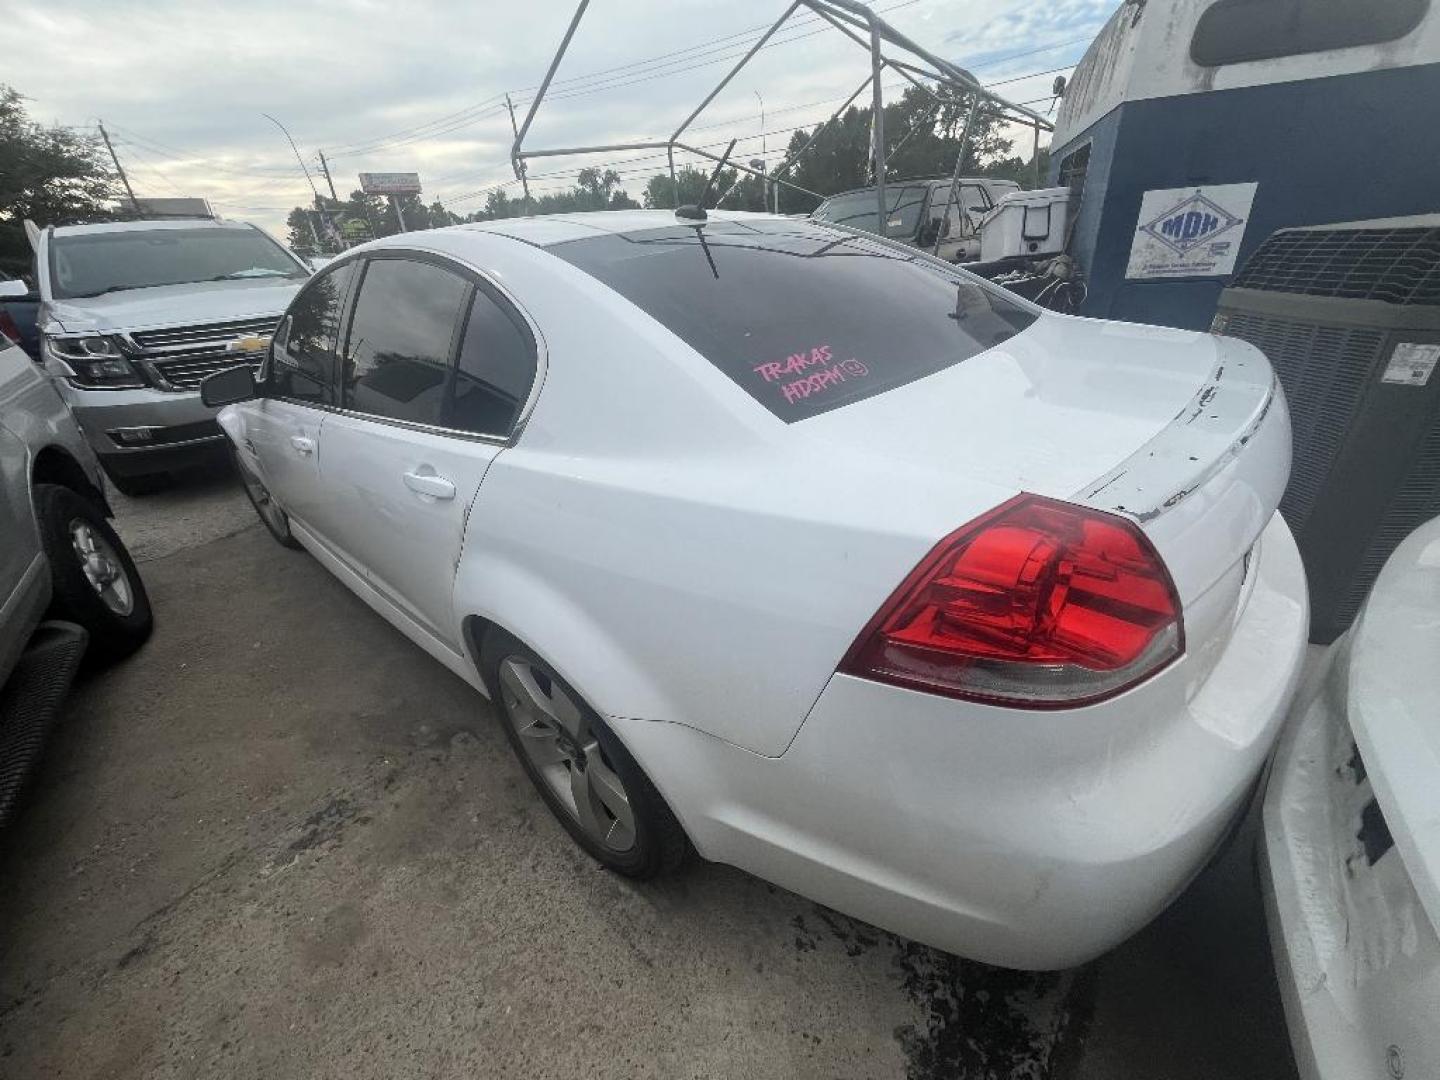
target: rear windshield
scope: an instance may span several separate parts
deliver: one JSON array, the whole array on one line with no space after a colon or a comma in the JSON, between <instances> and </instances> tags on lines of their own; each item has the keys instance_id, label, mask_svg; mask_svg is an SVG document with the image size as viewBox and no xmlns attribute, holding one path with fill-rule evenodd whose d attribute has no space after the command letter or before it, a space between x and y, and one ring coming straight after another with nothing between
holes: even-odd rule
<instances>
[{"instance_id":1,"label":"rear windshield","mask_svg":"<svg viewBox=\"0 0 1440 1080\"><path fill-rule=\"evenodd\" d=\"M50 265L54 297L61 299L91 297L110 292L184 283L255 278L306 278L309 273L259 229L205 227L114 231L54 236L50 246Z\"/></svg>"},{"instance_id":2,"label":"rear windshield","mask_svg":"<svg viewBox=\"0 0 1440 1080\"><path fill-rule=\"evenodd\" d=\"M868 398L957 364L1027 328L1037 316L997 288L908 248L802 221L760 220L752 222L723 221L567 241L546 249L604 282L677 335L781 420L793 422Z\"/></svg>"},{"instance_id":3,"label":"rear windshield","mask_svg":"<svg viewBox=\"0 0 1440 1080\"><path fill-rule=\"evenodd\" d=\"M874 188L834 196L818 207L812 216L816 220L835 223L879 235L881 231L877 225L878 198ZM886 187L886 227L883 235L894 238L910 238L916 234L929 185L898 185Z\"/></svg>"}]
</instances>

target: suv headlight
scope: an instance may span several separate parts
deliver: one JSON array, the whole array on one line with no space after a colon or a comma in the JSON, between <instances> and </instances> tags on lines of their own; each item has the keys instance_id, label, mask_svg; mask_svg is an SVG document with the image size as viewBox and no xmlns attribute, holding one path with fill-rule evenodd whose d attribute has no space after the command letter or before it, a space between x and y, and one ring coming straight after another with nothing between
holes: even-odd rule
<instances>
[{"instance_id":1,"label":"suv headlight","mask_svg":"<svg viewBox=\"0 0 1440 1080\"><path fill-rule=\"evenodd\" d=\"M89 335L85 336L47 336L43 338L43 349L46 360L55 363L60 371L72 384L80 387L117 389L142 387L146 385L138 371L123 355L114 341L106 336Z\"/></svg>"}]
</instances>

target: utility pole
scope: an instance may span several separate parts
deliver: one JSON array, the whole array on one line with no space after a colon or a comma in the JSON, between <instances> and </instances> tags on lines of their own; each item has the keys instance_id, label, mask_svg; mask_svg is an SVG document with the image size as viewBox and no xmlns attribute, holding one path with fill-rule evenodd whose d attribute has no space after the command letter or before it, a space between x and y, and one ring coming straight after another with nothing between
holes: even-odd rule
<instances>
[{"instance_id":1,"label":"utility pole","mask_svg":"<svg viewBox=\"0 0 1440 1080\"><path fill-rule=\"evenodd\" d=\"M323 151L318 151L318 156L322 171L328 185L331 195L332 200L338 202L338 197L334 183Z\"/></svg>"},{"instance_id":2,"label":"utility pole","mask_svg":"<svg viewBox=\"0 0 1440 1080\"><path fill-rule=\"evenodd\" d=\"M132 205L133 209L138 218L141 212L139 205L124 169L120 162L102 122L98 122L100 134L108 150Z\"/></svg>"},{"instance_id":3,"label":"utility pole","mask_svg":"<svg viewBox=\"0 0 1440 1080\"><path fill-rule=\"evenodd\" d=\"M321 221L325 225L327 234L327 241L339 238L340 249L345 251L346 245L343 239L339 237L339 229L334 225L334 221L321 199L317 194L315 202ZM317 151L320 166L327 183L333 202L339 202L334 183L323 151Z\"/></svg>"},{"instance_id":4,"label":"utility pole","mask_svg":"<svg viewBox=\"0 0 1440 1080\"><path fill-rule=\"evenodd\" d=\"M517 161L516 167L522 186L526 214L529 215L532 211L530 191L528 186L527 165L526 161ZM518 141L518 127L516 121L514 107L509 93L506 93L506 102L512 126L512 132Z\"/></svg>"},{"instance_id":5,"label":"utility pole","mask_svg":"<svg viewBox=\"0 0 1440 1080\"><path fill-rule=\"evenodd\" d=\"M761 159L763 163L767 160L768 144L766 131L765 110L764 100L759 91L753 91L760 105L760 121L762 141L762 152ZM762 210L769 210L769 182L768 175L762 181ZM768 171L763 164L760 171Z\"/></svg>"}]
</instances>

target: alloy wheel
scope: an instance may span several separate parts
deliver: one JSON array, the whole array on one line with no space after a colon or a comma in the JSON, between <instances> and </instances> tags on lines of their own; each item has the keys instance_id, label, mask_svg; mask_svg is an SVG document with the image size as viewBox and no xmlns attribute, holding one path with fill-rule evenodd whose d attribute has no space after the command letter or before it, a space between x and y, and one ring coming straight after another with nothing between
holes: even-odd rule
<instances>
[{"instance_id":1,"label":"alloy wheel","mask_svg":"<svg viewBox=\"0 0 1440 1080\"><path fill-rule=\"evenodd\" d=\"M636 843L635 821L628 792L598 743L584 709L547 673L522 656L509 655L499 664L499 678L506 719L514 728L527 758L583 830L606 848L617 853L630 850Z\"/></svg>"},{"instance_id":2,"label":"alloy wheel","mask_svg":"<svg viewBox=\"0 0 1440 1080\"><path fill-rule=\"evenodd\" d=\"M128 617L134 609L134 593L121 560L109 542L84 519L76 518L69 523L68 530L73 550L90 585L107 609L121 617Z\"/></svg>"},{"instance_id":3,"label":"alloy wheel","mask_svg":"<svg viewBox=\"0 0 1440 1080\"><path fill-rule=\"evenodd\" d=\"M239 469L240 477L258 513L272 531L284 535L288 530L288 521L283 511L275 502L264 483L247 467L241 462Z\"/></svg>"}]
</instances>

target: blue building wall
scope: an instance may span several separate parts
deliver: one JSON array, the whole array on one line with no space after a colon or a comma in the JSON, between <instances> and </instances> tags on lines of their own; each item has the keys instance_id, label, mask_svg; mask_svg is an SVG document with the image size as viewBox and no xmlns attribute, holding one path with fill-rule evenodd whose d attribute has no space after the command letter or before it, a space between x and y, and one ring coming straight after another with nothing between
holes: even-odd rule
<instances>
[{"instance_id":1,"label":"blue building wall","mask_svg":"<svg viewBox=\"0 0 1440 1080\"><path fill-rule=\"evenodd\" d=\"M1227 277L1127 281L1124 276L1144 191L1206 184L1259 183L1236 267L1276 228L1440 212L1440 63L1333 77L1122 103L1051 156L1052 184L1062 160L1072 149L1093 141L1087 175L1071 247L1087 277L1089 291L1082 314L1201 330L1208 329Z\"/></svg>"}]
</instances>

